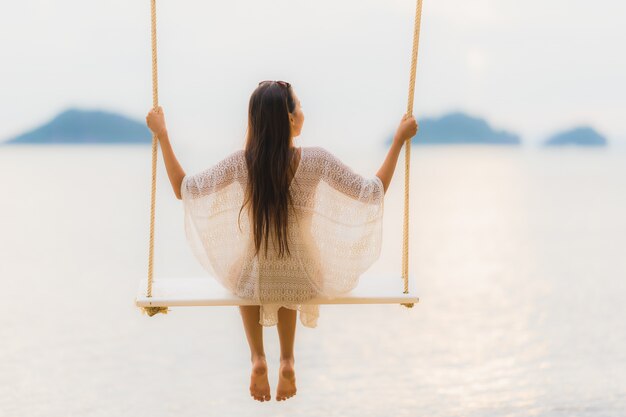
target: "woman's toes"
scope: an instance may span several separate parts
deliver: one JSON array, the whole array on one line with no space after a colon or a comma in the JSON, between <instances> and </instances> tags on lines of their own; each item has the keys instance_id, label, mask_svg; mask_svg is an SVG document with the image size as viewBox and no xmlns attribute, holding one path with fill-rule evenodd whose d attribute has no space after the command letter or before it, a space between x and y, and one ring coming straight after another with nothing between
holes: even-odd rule
<instances>
[{"instance_id":1,"label":"woman's toes","mask_svg":"<svg viewBox=\"0 0 626 417\"><path fill-rule=\"evenodd\" d=\"M271 395L265 394L266 395L260 394L258 394L251 392L251 397L255 400L262 402L271 400Z\"/></svg>"}]
</instances>

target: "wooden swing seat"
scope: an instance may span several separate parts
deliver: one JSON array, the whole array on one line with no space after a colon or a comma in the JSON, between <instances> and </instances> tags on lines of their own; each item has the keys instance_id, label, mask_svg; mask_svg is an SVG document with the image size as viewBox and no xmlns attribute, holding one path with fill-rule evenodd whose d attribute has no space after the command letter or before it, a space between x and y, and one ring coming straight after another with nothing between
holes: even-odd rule
<instances>
[{"instance_id":1,"label":"wooden swing seat","mask_svg":"<svg viewBox=\"0 0 626 417\"><path fill-rule=\"evenodd\" d=\"M232 294L214 278L210 276L203 277L181 277L159 278L154 279L152 283L152 297L146 297L147 278L142 280L138 292L135 303L139 307L205 306L229 306L252 305L259 304L249 300L240 298ZM419 298L413 294L406 294L401 291L400 285L402 281L400 276L363 274L360 279L357 287L347 294L334 298L316 298L300 304L411 304L418 303ZM410 277L411 284L414 284L412 278Z\"/></svg>"}]
</instances>

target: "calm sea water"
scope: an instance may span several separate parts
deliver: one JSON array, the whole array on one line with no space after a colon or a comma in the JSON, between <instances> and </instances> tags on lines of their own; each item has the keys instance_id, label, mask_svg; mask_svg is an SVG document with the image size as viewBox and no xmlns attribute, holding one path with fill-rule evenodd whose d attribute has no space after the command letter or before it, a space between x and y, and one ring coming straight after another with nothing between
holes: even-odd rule
<instances>
[{"instance_id":1,"label":"calm sea water","mask_svg":"<svg viewBox=\"0 0 626 417\"><path fill-rule=\"evenodd\" d=\"M413 310L397 306L323 306L317 329L298 327L296 341L297 396L285 402L257 403L248 397L249 354L237 308L173 308L169 314L148 318L133 305L139 279L145 275L149 200L149 149L141 147L77 147L31 148L0 147L1 204L0 211L0 415L13 417L126 416L449 416L626 416L626 153L603 150L541 150L473 147L414 148L411 175L411 269L421 301ZM161 167L158 194L156 276L203 274L184 241L180 202L174 199ZM400 274L403 155L386 198L383 256L369 271ZM340 157L360 172L373 175L384 158L384 150L360 157L345 153ZM264 329L273 396L278 362L278 340L274 327ZM401 290L400 280L388 282ZM203 166L197 155L194 166Z\"/></svg>"}]
</instances>

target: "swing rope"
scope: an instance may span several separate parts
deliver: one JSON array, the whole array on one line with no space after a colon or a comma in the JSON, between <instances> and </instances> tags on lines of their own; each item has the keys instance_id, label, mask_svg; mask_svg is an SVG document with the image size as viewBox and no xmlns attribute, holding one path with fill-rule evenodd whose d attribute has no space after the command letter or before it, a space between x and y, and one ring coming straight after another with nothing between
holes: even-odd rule
<instances>
[{"instance_id":1,"label":"swing rope","mask_svg":"<svg viewBox=\"0 0 626 417\"><path fill-rule=\"evenodd\" d=\"M404 293L409 294L409 202L410 180L410 164L411 138L404 143L405 153L404 197L403 237L402 268L402 277L404 285ZM409 86L409 90L407 108L407 115L411 115L413 111L416 73L421 22L422 0L416 0L416 10L414 22L414 31ZM402 305L408 308L414 307L414 303L403 303Z\"/></svg>"},{"instance_id":2,"label":"swing rope","mask_svg":"<svg viewBox=\"0 0 626 417\"><path fill-rule=\"evenodd\" d=\"M405 294L409 294L409 197L410 175L410 160L411 138L404 143L405 155L404 208L403 233L402 276ZM150 222L148 270L146 297L152 297L153 276L154 268L154 245L155 223L156 188L158 138L154 133L152 139L151 199L150 212ZM422 0L416 0L416 12L414 22L414 30L408 101L406 114L411 115L413 111L416 71L421 21ZM152 79L153 109L156 110L158 106L157 44L156 33L156 0L151 0L151 37L152 59ZM160 313L168 314L168 307L142 307L142 311L150 316ZM406 307L413 307L414 303L402 303Z\"/></svg>"},{"instance_id":3,"label":"swing rope","mask_svg":"<svg viewBox=\"0 0 626 417\"><path fill-rule=\"evenodd\" d=\"M152 156L151 179L150 231L149 240L148 275L146 293L146 297L152 297L152 291L154 264L154 245L155 223L156 189L157 161L158 141L157 137L154 133L152 136ZM151 0L151 37L152 59L152 98L154 111L158 108L158 85L157 62L156 18L156 0ZM142 307L142 311L150 316L160 313L166 314L168 311L168 307L151 307Z\"/></svg>"}]
</instances>

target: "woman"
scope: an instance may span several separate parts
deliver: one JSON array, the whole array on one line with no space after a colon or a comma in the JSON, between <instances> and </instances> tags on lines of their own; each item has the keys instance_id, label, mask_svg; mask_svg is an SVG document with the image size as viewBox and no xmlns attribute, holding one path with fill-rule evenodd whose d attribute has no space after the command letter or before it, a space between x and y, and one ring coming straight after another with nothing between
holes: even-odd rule
<instances>
[{"instance_id":1,"label":"woman","mask_svg":"<svg viewBox=\"0 0 626 417\"><path fill-rule=\"evenodd\" d=\"M147 125L159 139L168 175L176 197L184 202L186 235L198 260L225 287L240 297L252 300L258 305L239 306L251 354L252 368L250 394L258 401L271 399L263 341L263 326L277 325L281 351L276 399L280 401L295 396L294 345L297 310L303 325L315 328L320 306L302 303L316 296L334 297L350 290L358 283L359 276L379 257L382 238L382 220L384 195L391 181L400 151L405 141L417 133L417 123L412 116L403 116L384 162L374 177L366 178L354 172L322 147L295 147L293 141L301 132L304 120L301 103L289 83L282 81L265 81L260 83L250 97L245 149L234 152L214 166L193 176L186 175L176 158L170 143L162 109L151 110L146 117Z\"/></svg>"}]
</instances>

